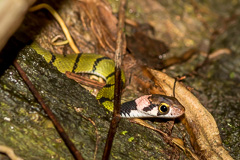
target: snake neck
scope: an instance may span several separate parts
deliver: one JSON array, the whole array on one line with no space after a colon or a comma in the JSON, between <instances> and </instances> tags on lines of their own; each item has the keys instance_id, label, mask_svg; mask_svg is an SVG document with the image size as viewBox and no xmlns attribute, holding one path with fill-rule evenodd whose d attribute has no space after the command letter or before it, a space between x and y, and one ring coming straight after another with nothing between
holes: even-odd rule
<instances>
[{"instance_id":1,"label":"snake neck","mask_svg":"<svg viewBox=\"0 0 240 160\"><path fill-rule=\"evenodd\" d=\"M121 117L129 118L134 116L135 111L137 111L137 104L136 104L135 100L131 100L133 101L129 101L122 104L121 107L120 113ZM136 112L136 114L137 113L139 112Z\"/></svg>"}]
</instances>

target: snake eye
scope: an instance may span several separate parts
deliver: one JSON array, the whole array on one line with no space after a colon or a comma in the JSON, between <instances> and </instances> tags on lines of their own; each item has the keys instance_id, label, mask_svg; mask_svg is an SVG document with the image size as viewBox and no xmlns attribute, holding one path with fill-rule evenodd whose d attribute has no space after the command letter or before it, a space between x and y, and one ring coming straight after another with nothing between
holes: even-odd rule
<instances>
[{"instance_id":1,"label":"snake eye","mask_svg":"<svg viewBox=\"0 0 240 160\"><path fill-rule=\"evenodd\" d=\"M169 105L165 103L161 103L159 106L159 110L160 114L167 114L169 111Z\"/></svg>"}]
</instances>

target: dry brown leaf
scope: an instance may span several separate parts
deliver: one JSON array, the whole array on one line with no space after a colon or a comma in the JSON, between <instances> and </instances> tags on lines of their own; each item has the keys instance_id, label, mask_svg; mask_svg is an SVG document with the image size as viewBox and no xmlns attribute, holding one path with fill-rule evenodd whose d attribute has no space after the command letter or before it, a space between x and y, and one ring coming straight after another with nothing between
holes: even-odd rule
<instances>
[{"instance_id":1,"label":"dry brown leaf","mask_svg":"<svg viewBox=\"0 0 240 160\"><path fill-rule=\"evenodd\" d=\"M176 84L175 93L176 97L179 101L185 108L185 118L184 123L191 137L191 142L193 147L200 157L201 158L214 160L212 159L218 159L231 160L232 158L227 151L223 148L222 143L217 125L213 117L207 110L191 92L187 90L184 86L179 83ZM168 96L172 96L173 90L173 85L175 80L164 73L149 68L149 70L157 80L158 86L159 84Z\"/></svg>"},{"instance_id":2,"label":"dry brown leaf","mask_svg":"<svg viewBox=\"0 0 240 160\"><path fill-rule=\"evenodd\" d=\"M185 62L191 58L191 57L199 52L198 49L194 48L192 48L190 49L185 52L179 57L172 57L163 61L163 67L161 68L166 68L174 64L182 63Z\"/></svg>"},{"instance_id":3,"label":"dry brown leaf","mask_svg":"<svg viewBox=\"0 0 240 160\"><path fill-rule=\"evenodd\" d=\"M100 45L104 50L108 50L108 48L110 52L115 52L115 44L117 32L117 19L112 13L111 7L106 3L104 1L98 0L78 0L78 4L80 7L85 13L90 21L89 25L94 35L97 39Z\"/></svg>"},{"instance_id":4,"label":"dry brown leaf","mask_svg":"<svg viewBox=\"0 0 240 160\"><path fill-rule=\"evenodd\" d=\"M169 50L168 46L162 41L160 40L151 38L149 35L144 33L145 32L141 30L136 32L130 36L127 36L127 46L131 53L140 65L147 66L151 68L158 69L162 67L162 59L158 56L166 54Z\"/></svg>"}]
</instances>

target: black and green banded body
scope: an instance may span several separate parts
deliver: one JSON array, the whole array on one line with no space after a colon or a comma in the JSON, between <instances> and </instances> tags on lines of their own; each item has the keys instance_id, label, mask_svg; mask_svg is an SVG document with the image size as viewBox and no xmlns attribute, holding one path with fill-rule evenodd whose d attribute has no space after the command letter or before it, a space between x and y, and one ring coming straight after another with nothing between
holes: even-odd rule
<instances>
[{"instance_id":1,"label":"black and green banded body","mask_svg":"<svg viewBox=\"0 0 240 160\"><path fill-rule=\"evenodd\" d=\"M112 101L114 97L115 73L114 75L115 65L114 61L107 57L100 55L91 53L71 54L66 56L58 54L54 54L50 52L45 50L35 43L32 43L31 46L38 54L42 55L47 62L55 66L60 72L65 73L68 71L75 73L87 73L94 74L101 77L106 81L106 85L101 89L96 97L103 106L110 111L113 111L113 103ZM146 95L138 98L134 100L122 104L121 109L121 117L129 118L144 117L148 117L153 118L157 117L162 118L176 118L180 116L184 113L184 107L178 102L176 98L160 95ZM121 73L121 80L124 85L125 82L125 76L123 70Z\"/></svg>"},{"instance_id":2,"label":"black and green banded body","mask_svg":"<svg viewBox=\"0 0 240 160\"><path fill-rule=\"evenodd\" d=\"M70 72L77 73L87 73L94 74L102 78L106 81L106 85L100 90L96 98L100 101L100 103L104 105L104 107L110 111L113 111L113 103L112 101L114 97L114 91L115 77L114 73L115 69L115 65L114 61L107 57L98 54L90 53L70 54L65 56L60 54L54 54L42 48L37 44L32 42L31 46L38 54L42 55L47 62L55 66L60 72L65 73L68 71ZM123 70L121 73L121 80L124 85L125 83L125 76Z\"/></svg>"}]
</instances>

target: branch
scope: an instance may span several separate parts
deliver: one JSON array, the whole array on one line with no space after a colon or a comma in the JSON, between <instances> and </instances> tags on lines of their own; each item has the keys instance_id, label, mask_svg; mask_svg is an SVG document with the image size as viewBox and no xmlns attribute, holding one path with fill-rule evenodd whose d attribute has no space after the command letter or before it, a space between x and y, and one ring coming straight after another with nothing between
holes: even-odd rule
<instances>
[{"instance_id":1,"label":"branch","mask_svg":"<svg viewBox=\"0 0 240 160\"><path fill-rule=\"evenodd\" d=\"M114 99L114 105L113 118L111 122L110 127L108 134L102 159L105 160L109 159L109 157L113 141L113 139L117 130L118 125L120 121L120 117L121 97L121 70L120 68L122 60L121 55L124 54L124 53L126 49L126 45L125 36L123 32L124 27L125 13L125 8L126 0L121 0L119 10L119 16L118 29L118 34L116 47L115 56L115 80Z\"/></svg>"}]
</instances>

